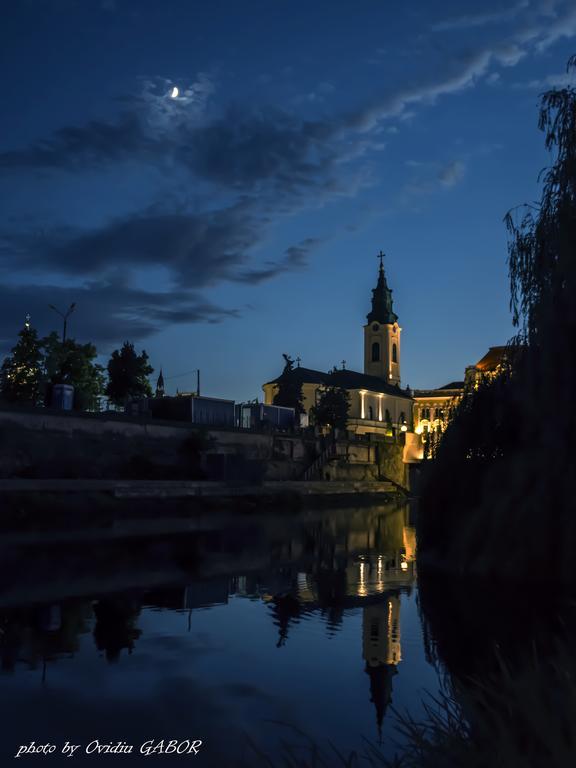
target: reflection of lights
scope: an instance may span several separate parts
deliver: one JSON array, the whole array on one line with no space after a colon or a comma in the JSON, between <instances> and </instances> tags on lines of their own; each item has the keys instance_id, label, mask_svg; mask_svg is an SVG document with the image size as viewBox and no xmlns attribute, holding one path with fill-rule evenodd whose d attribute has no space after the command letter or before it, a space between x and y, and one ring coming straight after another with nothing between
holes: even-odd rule
<instances>
[{"instance_id":1,"label":"reflection of lights","mask_svg":"<svg viewBox=\"0 0 576 768\"><path fill-rule=\"evenodd\" d=\"M366 562L360 562L359 573L359 579L358 596L362 597L367 595L368 591L366 587L366 579L365 575L366 567Z\"/></svg>"},{"instance_id":2,"label":"reflection of lights","mask_svg":"<svg viewBox=\"0 0 576 768\"><path fill-rule=\"evenodd\" d=\"M402 560L400 564L401 570L406 571L408 568L408 563L404 560L403 562Z\"/></svg>"},{"instance_id":3,"label":"reflection of lights","mask_svg":"<svg viewBox=\"0 0 576 768\"><path fill-rule=\"evenodd\" d=\"M419 435L422 434L423 430L423 426L422 425L418 425L415 429L415 433Z\"/></svg>"},{"instance_id":4,"label":"reflection of lights","mask_svg":"<svg viewBox=\"0 0 576 768\"><path fill-rule=\"evenodd\" d=\"M383 568L383 560L382 555L379 555L377 561L377 578L376 591L380 592L384 591L384 583L382 578Z\"/></svg>"}]
</instances>

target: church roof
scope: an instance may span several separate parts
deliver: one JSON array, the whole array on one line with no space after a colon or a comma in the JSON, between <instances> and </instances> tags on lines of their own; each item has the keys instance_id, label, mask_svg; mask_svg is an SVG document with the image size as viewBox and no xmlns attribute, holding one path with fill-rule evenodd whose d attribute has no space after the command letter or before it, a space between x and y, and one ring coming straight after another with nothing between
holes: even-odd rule
<instances>
[{"instance_id":1,"label":"church roof","mask_svg":"<svg viewBox=\"0 0 576 768\"><path fill-rule=\"evenodd\" d=\"M376 287L372 292L372 308L367 317L368 323L377 322L384 324L393 324L398 320L398 316L394 313L393 309L392 290L388 287L382 261L380 264L378 281Z\"/></svg>"},{"instance_id":2,"label":"church roof","mask_svg":"<svg viewBox=\"0 0 576 768\"><path fill-rule=\"evenodd\" d=\"M311 383L338 386L350 390L359 390L364 389L370 391L408 399L412 399L410 394L396 385L389 384L378 377L346 369L342 369L331 372L323 372L312 369L298 367L292 370L291 374L299 384ZM279 376L266 384L274 384L279 382Z\"/></svg>"}]
</instances>

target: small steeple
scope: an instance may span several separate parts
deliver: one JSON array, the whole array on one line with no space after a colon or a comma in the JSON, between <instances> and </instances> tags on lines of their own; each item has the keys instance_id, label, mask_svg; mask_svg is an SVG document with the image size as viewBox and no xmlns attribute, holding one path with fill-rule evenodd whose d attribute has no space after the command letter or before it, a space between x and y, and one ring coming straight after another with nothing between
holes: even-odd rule
<instances>
[{"instance_id":1,"label":"small steeple","mask_svg":"<svg viewBox=\"0 0 576 768\"><path fill-rule=\"evenodd\" d=\"M161 369L157 380L155 397L165 397L164 381L163 374Z\"/></svg>"},{"instance_id":2,"label":"small steeple","mask_svg":"<svg viewBox=\"0 0 576 768\"><path fill-rule=\"evenodd\" d=\"M383 265L384 254L381 250L378 256L380 260L379 274L376 288L372 292L372 307L371 311L367 316L368 323L377 322L383 324L393 324L398 321L398 316L394 313L393 309L392 290L388 288Z\"/></svg>"}]
</instances>

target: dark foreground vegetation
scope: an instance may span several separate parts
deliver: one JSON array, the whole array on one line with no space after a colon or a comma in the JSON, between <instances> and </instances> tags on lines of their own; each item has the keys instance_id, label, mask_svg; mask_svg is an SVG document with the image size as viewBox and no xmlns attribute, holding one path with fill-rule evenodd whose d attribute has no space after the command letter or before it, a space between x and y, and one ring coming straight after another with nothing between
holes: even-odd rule
<instances>
[{"instance_id":1,"label":"dark foreground vegetation","mask_svg":"<svg viewBox=\"0 0 576 768\"><path fill-rule=\"evenodd\" d=\"M509 248L509 269L513 318L519 333L509 344L509 356L499 375L470 388L443 439L424 486L419 525L420 554L439 565L463 573L480 573L505 579L574 582L576 575L576 520L574 500L576 413L573 396L576 391L576 156L576 90L570 87L543 94L539 123L554 164L544 173L541 204L508 214L506 221L511 237ZM570 60L568 70L576 69L576 57Z\"/></svg>"}]
</instances>

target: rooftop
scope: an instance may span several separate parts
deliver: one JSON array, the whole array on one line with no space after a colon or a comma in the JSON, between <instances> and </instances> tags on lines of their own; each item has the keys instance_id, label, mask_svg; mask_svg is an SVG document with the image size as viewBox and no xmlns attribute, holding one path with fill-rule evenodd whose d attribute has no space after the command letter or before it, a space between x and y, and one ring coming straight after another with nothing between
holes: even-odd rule
<instances>
[{"instance_id":1,"label":"rooftop","mask_svg":"<svg viewBox=\"0 0 576 768\"><path fill-rule=\"evenodd\" d=\"M299 384L310 383L338 386L351 390L365 390L408 399L413 399L409 393L396 385L389 384L377 377L346 369L342 369L331 372L323 372L312 369L297 367L292 370L291 374ZM278 377L266 384L277 384L282 377Z\"/></svg>"},{"instance_id":2,"label":"rooftop","mask_svg":"<svg viewBox=\"0 0 576 768\"><path fill-rule=\"evenodd\" d=\"M495 369L505 361L508 355L508 346L495 346L489 348L488 352L476 363L475 368L481 371L491 371Z\"/></svg>"}]
</instances>

